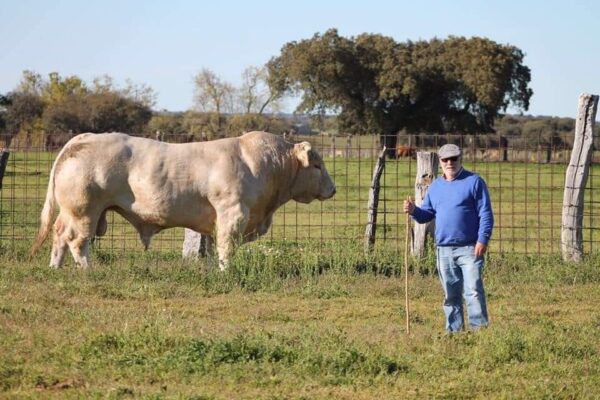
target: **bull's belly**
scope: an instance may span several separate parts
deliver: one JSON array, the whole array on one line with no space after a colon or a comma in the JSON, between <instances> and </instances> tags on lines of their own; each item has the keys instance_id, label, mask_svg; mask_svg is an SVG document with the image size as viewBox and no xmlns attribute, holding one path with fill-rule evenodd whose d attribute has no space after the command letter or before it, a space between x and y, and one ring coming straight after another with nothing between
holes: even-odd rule
<instances>
[{"instance_id":1,"label":"bull's belly","mask_svg":"<svg viewBox=\"0 0 600 400\"><path fill-rule=\"evenodd\" d=\"M129 206L110 207L122 215L134 225L139 226L152 226L159 230L176 227L180 227L189 228L204 234L213 234L216 215L214 209L209 205L197 205L199 204L187 205L186 207L161 205L152 207L144 206L134 203Z\"/></svg>"}]
</instances>

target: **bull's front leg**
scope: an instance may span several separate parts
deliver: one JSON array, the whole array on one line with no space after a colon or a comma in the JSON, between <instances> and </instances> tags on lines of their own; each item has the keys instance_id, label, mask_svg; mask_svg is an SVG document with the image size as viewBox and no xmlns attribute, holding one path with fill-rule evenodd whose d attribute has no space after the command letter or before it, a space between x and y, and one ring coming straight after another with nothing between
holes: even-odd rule
<instances>
[{"instance_id":1,"label":"bull's front leg","mask_svg":"<svg viewBox=\"0 0 600 400\"><path fill-rule=\"evenodd\" d=\"M233 206L217 210L216 233L216 244L219 261L219 266L222 271L227 268L230 257L233 255L236 244L241 243L243 234L245 231L248 220L249 213L247 208L238 204Z\"/></svg>"}]
</instances>

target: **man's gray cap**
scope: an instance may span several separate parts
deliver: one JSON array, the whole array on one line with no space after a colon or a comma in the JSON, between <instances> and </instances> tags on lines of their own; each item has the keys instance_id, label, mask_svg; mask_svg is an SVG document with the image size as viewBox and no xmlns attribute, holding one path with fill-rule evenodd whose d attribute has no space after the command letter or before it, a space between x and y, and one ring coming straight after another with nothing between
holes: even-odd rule
<instances>
[{"instance_id":1,"label":"man's gray cap","mask_svg":"<svg viewBox=\"0 0 600 400\"><path fill-rule=\"evenodd\" d=\"M438 155L440 159L445 159L447 158L461 156L462 153L460 148L457 145L453 144L444 144L438 151Z\"/></svg>"}]
</instances>

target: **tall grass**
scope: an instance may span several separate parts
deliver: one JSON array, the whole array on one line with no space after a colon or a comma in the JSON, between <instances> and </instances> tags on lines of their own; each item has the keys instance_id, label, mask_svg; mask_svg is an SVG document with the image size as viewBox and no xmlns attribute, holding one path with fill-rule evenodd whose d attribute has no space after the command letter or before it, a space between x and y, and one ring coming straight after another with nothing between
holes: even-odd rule
<instances>
[{"instance_id":1,"label":"tall grass","mask_svg":"<svg viewBox=\"0 0 600 400\"><path fill-rule=\"evenodd\" d=\"M485 278L492 324L487 330L447 336L443 331L440 284L428 260L411 260L410 290L412 335L404 332L404 289L401 261L391 253L359 258L346 246L330 244L321 252L306 244L282 245L257 243L241 248L224 274L217 269L214 260L182 261L178 253L152 252L116 260L100 251L96 255L96 267L84 271L70 265L58 270L47 268L45 255L28 261L22 254L5 255L0 264L0 397L49 398L264 398L597 398L600 379L599 309L600 255L589 257L582 264L572 265L551 257L492 256L487 259Z\"/></svg>"}]
</instances>

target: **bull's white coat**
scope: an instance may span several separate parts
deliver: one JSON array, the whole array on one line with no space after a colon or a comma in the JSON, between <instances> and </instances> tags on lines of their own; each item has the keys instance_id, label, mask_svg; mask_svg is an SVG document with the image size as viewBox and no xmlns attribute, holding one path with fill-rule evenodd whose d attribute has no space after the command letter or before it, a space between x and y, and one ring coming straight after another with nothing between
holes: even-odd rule
<instances>
[{"instance_id":1,"label":"bull's white coat","mask_svg":"<svg viewBox=\"0 0 600 400\"><path fill-rule=\"evenodd\" d=\"M102 236L107 230L106 211L112 210L120 214L136 228L145 247L149 245L152 236L163 229L174 227L185 227L215 238L221 268L225 268L236 241L246 242L266 233L270 226L274 212L291 199L304 203L317 199L324 200L335 195L335 186L317 152L313 150L308 142L293 144L280 137L264 132L251 132L239 137L198 143L170 144L119 133L94 134L88 133L79 135L70 140L59 153L52 168L45 202L41 215L41 226L32 251L39 249L51 230L51 221L57 204L60 210L53 226L54 234L50 265L55 268L62 265L68 246L77 264L86 268L90 263L88 254L90 241L94 236Z\"/></svg>"}]
</instances>

